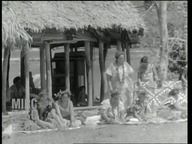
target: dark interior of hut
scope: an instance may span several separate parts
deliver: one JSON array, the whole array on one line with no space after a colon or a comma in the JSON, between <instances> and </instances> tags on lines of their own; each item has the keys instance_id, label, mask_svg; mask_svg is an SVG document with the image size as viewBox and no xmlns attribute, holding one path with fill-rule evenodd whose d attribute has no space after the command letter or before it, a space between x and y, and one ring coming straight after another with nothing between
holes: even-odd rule
<instances>
[{"instance_id":1,"label":"dark interior of hut","mask_svg":"<svg viewBox=\"0 0 192 144\"><path fill-rule=\"evenodd\" d=\"M74 105L77 106L77 105L79 101L80 87L84 86L86 91L87 87L85 82L86 76L86 66L85 53L82 51L75 51L77 52L71 51L70 54L70 89L72 96L71 95L71 100L72 100ZM64 90L66 89L65 82L65 53L63 52L58 52L60 53L55 53L53 58L52 59L52 92L53 94L58 92L60 90Z\"/></svg>"}]
</instances>

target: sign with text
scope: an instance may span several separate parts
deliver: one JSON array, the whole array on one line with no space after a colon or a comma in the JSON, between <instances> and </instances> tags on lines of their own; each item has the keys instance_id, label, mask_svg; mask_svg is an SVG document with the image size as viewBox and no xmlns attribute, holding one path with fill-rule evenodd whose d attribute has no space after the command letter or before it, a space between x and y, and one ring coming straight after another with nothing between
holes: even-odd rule
<instances>
[{"instance_id":1,"label":"sign with text","mask_svg":"<svg viewBox=\"0 0 192 144\"><path fill-rule=\"evenodd\" d=\"M12 98L11 102L12 106L11 104L12 110L25 110L25 102L26 104L25 98ZM34 98L30 100L30 107L33 109L37 107L36 102L38 101Z\"/></svg>"}]
</instances>

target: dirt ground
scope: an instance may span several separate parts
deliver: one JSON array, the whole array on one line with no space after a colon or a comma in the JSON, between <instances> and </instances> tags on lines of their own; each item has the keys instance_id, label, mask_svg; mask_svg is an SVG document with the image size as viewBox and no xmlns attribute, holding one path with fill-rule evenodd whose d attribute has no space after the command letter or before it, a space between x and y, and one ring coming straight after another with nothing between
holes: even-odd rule
<instances>
[{"instance_id":1,"label":"dirt ground","mask_svg":"<svg viewBox=\"0 0 192 144\"><path fill-rule=\"evenodd\" d=\"M95 128L83 128L71 130L63 131L48 132L32 134L15 134L8 138L3 139L2 143L5 144L61 144L84 143L107 143L105 142L112 143L187 143L187 122L184 122L180 123L175 123L159 124L137 125L108 125L102 126Z\"/></svg>"}]
</instances>

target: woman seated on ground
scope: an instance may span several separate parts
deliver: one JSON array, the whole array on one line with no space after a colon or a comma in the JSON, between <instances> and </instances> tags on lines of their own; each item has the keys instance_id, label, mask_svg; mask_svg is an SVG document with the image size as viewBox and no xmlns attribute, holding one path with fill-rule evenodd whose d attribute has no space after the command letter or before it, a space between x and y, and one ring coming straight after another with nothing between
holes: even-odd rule
<instances>
[{"instance_id":1,"label":"woman seated on ground","mask_svg":"<svg viewBox=\"0 0 192 144\"><path fill-rule=\"evenodd\" d=\"M165 101L161 107L159 109L157 113L158 116L168 120L174 120L183 119L187 118L187 107L181 105L183 104L178 101L179 98L178 93L179 95L179 90L177 89L173 89L168 95L169 99Z\"/></svg>"},{"instance_id":2,"label":"woman seated on ground","mask_svg":"<svg viewBox=\"0 0 192 144\"><path fill-rule=\"evenodd\" d=\"M120 93L118 91L111 93L111 98L109 99L104 100L101 104L102 104L102 106L100 110L101 117L101 121L105 122L106 123L117 123L121 121L119 120L123 120L123 116L125 111L124 106L124 105L120 99Z\"/></svg>"},{"instance_id":3,"label":"woman seated on ground","mask_svg":"<svg viewBox=\"0 0 192 144\"><path fill-rule=\"evenodd\" d=\"M66 119L70 121L70 126L78 126L82 123L78 120L75 120L74 115L73 104L71 100L70 99L70 91L66 90L65 91L61 91L55 96L58 97L59 97L57 101L55 103L56 113L61 117L64 119Z\"/></svg>"},{"instance_id":4,"label":"woman seated on ground","mask_svg":"<svg viewBox=\"0 0 192 144\"><path fill-rule=\"evenodd\" d=\"M41 92L39 98L38 100L37 98L37 103L31 108L30 115L31 120L32 120L40 126L40 127L45 128L61 128L59 129L65 128L69 126L69 121L66 120L61 117L56 113L56 109L55 109L53 101L49 98L48 98L46 93L45 92Z\"/></svg>"},{"instance_id":5,"label":"woman seated on ground","mask_svg":"<svg viewBox=\"0 0 192 144\"><path fill-rule=\"evenodd\" d=\"M145 92L139 92L137 100L135 101L131 107L127 109L126 114L126 118L125 116L126 121L128 121L132 118L136 118L140 121L146 120L145 117L147 111L147 107L146 100L147 99L146 94Z\"/></svg>"}]
</instances>

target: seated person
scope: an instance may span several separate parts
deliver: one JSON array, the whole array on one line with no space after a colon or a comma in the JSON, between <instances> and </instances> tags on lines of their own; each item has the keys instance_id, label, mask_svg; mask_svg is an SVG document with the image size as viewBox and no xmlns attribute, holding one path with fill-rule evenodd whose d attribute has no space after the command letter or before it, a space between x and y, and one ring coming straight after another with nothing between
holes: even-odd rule
<instances>
[{"instance_id":1,"label":"seated person","mask_svg":"<svg viewBox=\"0 0 192 144\"><path fill-rule=\"evenodd\" d=\"M87 106L88 104L87 99L87 95L85 93L85 86L81 86L79 92L78 98L78 102L77 106Z\"/></svg>"},{"instance_id":2,"label":"seated person","mask_svg":"<svg viewBox=\"0 0 192 144\"><path fill-rule=\"evenodd\" d=\"M7 100L7 106L11 107L10 108L11 111L12 100L11 102L12 98L25 98L25 89L21 82L21 77L17 76L18 77L15 77L13 81L13 85L8 89ZM30 99L38 97L36 94L32 93L32 91L30 91Z\"/></svg>"},{"instance_id":3,"label":"seated person","mask_svg":"<svg viewBox=\"0 0 192 144\"><path fill-rule=\"evenodd\" d=\"M69 126L69 121L66 120L61 117L57 114L55 109L54 104L50 98L48 98L46 93L41 93L40 97L37 102L36 107L32 107L30 111L30 119L37 123L40 127L45 128L67 128L65 127Z\"/></svg>"},{"instance_id":4,"label":"seated person","mask_svg":"<svg viewBox=\"0 0 192 144\"><path fill-rule=\"evenodd\" d=\"M169 99L165 101L161 107L159 108L157 114L158 116L168 120L172 120L185 119L187 116L187 108L183 106L182 105L178 100L179 96L178 97L179 91L178 89L172 89L174 90L170 91L168 95Z\"/></svg>"},{"instance_id":5,"label":"seated person","mask_svg":"<svg viewBox=\"0 0 192 144\"><path fill-rule=\"evenodd\" d=\"M133 117L133 118L137 118L140 122L141 121L145 120L145 115L147 110L146 99L147 99L146 94L145 92L139 92L138 97L138 98L135 102L131 107L127 109L126 114L127 112L126 116L126 120L128 120Z\"/></svg>"},{"instance_id":6,"label":"seated person","mask_svg":"<svg viewBox=\"0 0 192 144\"><path fill-rule=\"evenodd\" d=\"M59 97L58 99L55 103L56 112L58 115L64 119L66 119L70 121L70 126L75 126L80 125L80 121L76 120L75 121L74 115L73 104L70 98L71 94L70 91L66 90L65 91L61 91L57 93L58 94L54 96Z\"/></svg>"},{"instance_id":7,"label":"seated person","mask_svg":"<svg viewBox=\"0 0 192 144\"><path fill-rule=\"evenodd\" d=\"M22 85L21 83L21 79L18 75L18 77L15 77L13 81L13 85L9 88L8 93L8 98L11 98L9 99L14 98L24 98L25 96L25 89Z\"/></svg>"},{"instance_id":8,"label":"seated person","mask_svg":"<svg viewBox=\"0 0 192 144\"><path fill-rule=\"evenodd\" d=\"M111 98L109 99L104 100L101 104L102 104L102 106L100 110L101 117L101 121L105 122L106 123L119 123L121 119L122 121L125 108L124 110L124 105L120 100L120 93L118 91L111 93Z\"/></svg>"},{"instance_id":9,"label":"seated person","mask_svg":"<svg viewBox=\"0 0 192 144\"><path fill-rule=\"evenodd\" d=\"M18 76L13 79L13 84L8 90L8 92L6 102L8 108L9 106L11 111L11 109L12 101L10 101L14 98L25 98L25 89L22 85L21 82L21 78Z\"/></svg>"}]
</instances>

